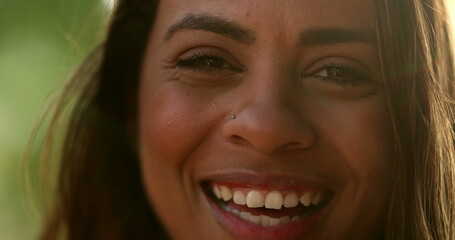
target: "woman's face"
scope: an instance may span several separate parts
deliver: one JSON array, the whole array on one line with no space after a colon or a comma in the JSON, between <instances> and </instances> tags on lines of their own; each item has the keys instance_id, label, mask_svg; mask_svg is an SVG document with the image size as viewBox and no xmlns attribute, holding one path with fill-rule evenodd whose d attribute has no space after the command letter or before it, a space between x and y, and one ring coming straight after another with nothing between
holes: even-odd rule
<instances>
[{"instance_id":1,"label":"woman's face","mask_svg":"<svg viewBox=\"0 0 455 240\"><path fill-rule=\"evenodd\" d=\"M304 0L300 1L252 0L163 0L160 4L145 57L140 85L140 155L144 186L152 206L168 232L176 239L372 239L375 234L382 231L389 197L391 164L393 160L391 129L383 90L375 32L375 13L373 1L363 0Z\"/></svg>"}]
</instances>

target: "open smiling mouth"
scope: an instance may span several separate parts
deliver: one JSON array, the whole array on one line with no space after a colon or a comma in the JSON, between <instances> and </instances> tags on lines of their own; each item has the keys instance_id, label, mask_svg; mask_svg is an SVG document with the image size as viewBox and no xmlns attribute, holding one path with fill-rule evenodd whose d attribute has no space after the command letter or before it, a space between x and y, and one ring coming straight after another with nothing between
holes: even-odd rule
<instances>
[{"instance_id":1,"label":"open smiling mouth","mask_svg":"<svg viewBox=\"0 0 455 240\"><path fill-rule=\"evenodd\" d=\"M270 235L275 235L274 232L286 230L309 228L316 220L319 212L326 207L332 198L332 192L327 190L320 190L307 188L291 187L270 187L264 188L260 187L251 187L250 184L207 182L203 184L204 190L209 199L226 218L233 218L238 223L251 226L256 231L260 228L262 232L269 231Z\"/></svg>"}]
</instances>

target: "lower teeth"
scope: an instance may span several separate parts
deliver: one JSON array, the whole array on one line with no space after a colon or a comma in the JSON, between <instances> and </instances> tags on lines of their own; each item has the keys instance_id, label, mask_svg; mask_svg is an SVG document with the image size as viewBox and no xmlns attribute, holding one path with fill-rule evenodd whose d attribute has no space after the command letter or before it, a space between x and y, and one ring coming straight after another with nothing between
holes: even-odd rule
<instances>
[{"instance_id":1,"label":"lower teeth","mask_svg":"<svg viewBox=\"0 0 455 240\"><path fill-rule=\"evenodd\" d=\"M302 218L306 217L307 213L302 216L297 215L292 217L288 216L283 216L279 218L275 218L265 215L254 215L248 212L240 212L240 211L229 206L224 207L224 209L229 212L243 219L254 224L259 225L264 227L281 225L297 221Z\"/></svg>"}]
</instances>

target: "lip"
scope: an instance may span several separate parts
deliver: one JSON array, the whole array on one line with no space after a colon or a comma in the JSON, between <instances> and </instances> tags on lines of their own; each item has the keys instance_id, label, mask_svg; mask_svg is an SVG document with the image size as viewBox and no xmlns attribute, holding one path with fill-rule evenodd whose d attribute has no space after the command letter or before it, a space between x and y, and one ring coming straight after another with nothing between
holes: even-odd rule
<instances>
[{"instance_id":1,"label":"lip","mask_svg":"<svg viewBox=\"0 0 455 240\"><path fill-rule=\"evenodd\" d=\"M308 179L296 177L277 175L234 173L228 174L220 174L205 180L201 184L203 188L213 216L221 227L236 239L267 240L281 239L284 240L301 239L315 230L323 218L328 208L329 203L321 208L321 209L307 217L291 223L275 226L264 227L247 221L223 209L208 193L206 185L213 183L222 183L231 186L248 187L266 190L268 189L283 190L302 190L325 191L329 191L325 184L313 179Z\"/></svg>"},{"instance_id":2,"label":"lip","mask_svg":"<svg viewBox=\"0 0 455 240\"><path fill-rule=\"evenodd\" d=\"M223 183L230 186L234 186L256 188L267 190L269 189L282 190L311 190L315 191L328 190L332 189L326 181L312 177L304 176L298 176L283 174L261 173L246 171L235 171L237 172L220 173L205 177L201 182Z\"/></svg>"}]
</instances>

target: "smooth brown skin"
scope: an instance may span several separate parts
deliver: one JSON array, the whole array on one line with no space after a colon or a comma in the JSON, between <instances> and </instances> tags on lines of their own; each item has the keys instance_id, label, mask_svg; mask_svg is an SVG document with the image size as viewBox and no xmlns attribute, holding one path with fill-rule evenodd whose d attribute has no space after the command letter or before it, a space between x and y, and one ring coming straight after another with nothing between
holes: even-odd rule
<instances>
[{"instance_id":1,"label":"smooth brown skin","mask_svg":"<svg viewBox=\"0 0 455 240\"><path fill-rule=\"evenodd\" d=\"M175 239L234 239L215 222L200 186L200 182L215 174L243 171L318 179L328 184L334 195L322 220L307 239L370 239L384 222L390 183L389 173L393 159L391 128L381 84L377 45L373 42L356 41L333 44L297 45L301 31L329 28L358 29L375 33L374 4L368 0L305 0L295 1L257 0L165 0L160 3L157 18L152 31L144 63L140 89L140 154L144 185L151 203L167 229ZM253 32L254 42L242 43L224 35L204 30L181 29L165 39L168 28L189 14L204 14L229 20ZM372 76L373 81L359 86L343 86L317 77L327 74L323 65L331 62L342 63ZM177 61L201 52L220 55L227 63L228 68L205 72L176 66ZM239 67L242 71L232 70L229 66ZM235 112L236 120L230 117Z\"/></svg>"}]
</instances>

